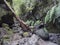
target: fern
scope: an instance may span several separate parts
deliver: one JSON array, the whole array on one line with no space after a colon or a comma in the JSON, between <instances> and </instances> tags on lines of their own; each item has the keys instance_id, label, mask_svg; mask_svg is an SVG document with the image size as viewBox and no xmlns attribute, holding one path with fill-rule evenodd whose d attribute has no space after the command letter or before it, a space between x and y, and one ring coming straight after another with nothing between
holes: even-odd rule
<instances>
[{"instance_id":1,"label":"fern","mask_svg":"<svg viewBox=\"0 0 60 45\"><path fill-rule=\"evenodd\" d=\"M56 6L55 6L51 8L52 9L48 11L46 16L45 19L45 24L51 22L54 17L53 18L54 14L55 11L56 7Z\"/></svg>"}]
</instances>

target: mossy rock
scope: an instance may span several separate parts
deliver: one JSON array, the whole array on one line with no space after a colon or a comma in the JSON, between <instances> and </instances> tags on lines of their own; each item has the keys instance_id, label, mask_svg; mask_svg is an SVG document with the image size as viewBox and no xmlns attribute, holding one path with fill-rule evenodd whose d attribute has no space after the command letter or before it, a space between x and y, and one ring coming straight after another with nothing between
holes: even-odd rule
<instances>
[{"instance_id":1,"label":"mossy rock","mask_svg":"<svg viewBox=\"0 0 60 45\"><path fill-rule=\"evenodd\" d=\"M28 37L32 35L29 35L32 33L28 32L24 32L23 35L24 37Z\"/></svg>"},{"instance_id":2,"label":"mossy rock","mask_svg":"<svg viewBox=\"0 0 60 45\"><path fill-rule=\"evenodd\" d=\"M10 35L4 35L2 39L4 41L9 41L10 39Z\"/></svg>"},{"instance_id":3,"label":"mossy rock","mask_svg":"<svg viewBox=\"0 0 60 45\"><path fill-rule=\"evenodd\" d=\"M9 29L9 25L4 23L3 22L2 27L8 27Z\"/></svg>"},{"instance_id":4,"label":"mossy rock","mask_svg":"<svg viewBox=\"0 0 60 45\"><path fill-rule=\"evenodd\" d=\"M8 35L12 35L13 34L13 30L10 28L9 28L8 24L3 23L2 26L4 28L5 28Z\"/></svg>"}]
</instances>

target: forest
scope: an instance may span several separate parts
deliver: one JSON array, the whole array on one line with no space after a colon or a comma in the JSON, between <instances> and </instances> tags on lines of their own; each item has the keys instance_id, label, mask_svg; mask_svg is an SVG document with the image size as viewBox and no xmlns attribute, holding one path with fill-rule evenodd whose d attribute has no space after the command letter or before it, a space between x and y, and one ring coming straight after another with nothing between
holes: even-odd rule
<instances>
[{"instance_id":1,"label":"forest","mask_svg":"<svg viewBox=\"0 0 60 45\"><path fill-rule=\"evenodd\" d=\"M0 45L60 45L60 0L0 0Z\"/></svg>"}]
</instances>

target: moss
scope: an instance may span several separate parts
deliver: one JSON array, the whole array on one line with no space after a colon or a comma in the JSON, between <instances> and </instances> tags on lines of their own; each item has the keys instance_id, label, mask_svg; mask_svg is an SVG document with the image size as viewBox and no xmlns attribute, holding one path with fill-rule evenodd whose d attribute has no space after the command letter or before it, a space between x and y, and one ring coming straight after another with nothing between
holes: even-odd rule
<instances>
[{"instance_id":1,"label":"moss","mask_svg":"<svg viewBox=\"0 0 60 45\"><path fill-rule=\"evenodd\" d=\"M10 40L10 36L8 35L4 35L2 39L3 41L6 40L4 41L9 41Z\"/></svg>"},{"instance_id":2,"label":"moss","mask_svg":"<svg viewBox=\"0 0 60 45\"><path fill-rule=\"evenodd\" d=\"M6 28L7 26L9 29L9 25L4 23L3 22L2 27Z\"/></svg>"},{"instance_id":3,"label":"moss","mask_svg":"<svg viewBox=\"0 0 60 45\"><path fill-rule=\"evenodd\" d=\"M28 32L24 32L23 35L25 37L29 36L29 33Z\"/></svg>"},{"instance_id":4,"label":"moss","mask_svg":"<svg viewBox=\"0 0 60 45\"><path fill-rule=\"evenodd\" d=\"M8 35L12 35L13 34L13 30L10 28L9 28L8 24L3 23L2 26L4 28L5 28Z\"/></svg>"}]
</instances>

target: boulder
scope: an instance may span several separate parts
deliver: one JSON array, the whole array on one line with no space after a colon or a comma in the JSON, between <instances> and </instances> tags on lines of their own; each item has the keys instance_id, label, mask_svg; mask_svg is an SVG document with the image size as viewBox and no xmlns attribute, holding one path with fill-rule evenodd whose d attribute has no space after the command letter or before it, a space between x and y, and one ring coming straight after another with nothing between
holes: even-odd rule
<instances>
[{"instance_id":1,"label":"boulder","mask_svg":"<svg viewBox=\"0 0 60 45\"><path fill-rule=\"evenodd\" d=\"M43 28L40 29L36 29L38 30L34 31L35 34L39 36L44 40L49 40L49 33L47 32L48 31Z\"/></svg>"}]
</instances>

